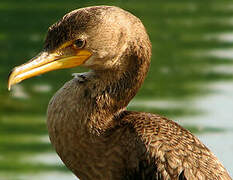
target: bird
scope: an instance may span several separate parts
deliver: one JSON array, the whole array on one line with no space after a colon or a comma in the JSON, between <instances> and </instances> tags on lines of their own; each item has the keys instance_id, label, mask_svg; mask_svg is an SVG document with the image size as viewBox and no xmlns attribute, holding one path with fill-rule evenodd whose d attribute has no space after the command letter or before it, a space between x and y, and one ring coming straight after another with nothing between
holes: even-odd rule
<instances>
[{"instance_id":1,"label":"bird","mask_svg":"<svg viewBox=\"0 0 233 180\"><path fill-rule=\"evenodd\" d=\"M192 180L227 180L231 179L227 171L214 154L196 137L190 132L175 122L157 114L127 110L127 106L136 94L143 83L149 69L152 52L152 46L147 32L141 20L131 13L118 7L101 5L82 8L74 10L68 13L56 23L49 27L42 51L28 62L13 69L9 75L8 86L9 91L11 86L29 78L51 71L79 66L88 68L89 72L78 73L60 89L55 94L49 102L47 113L47 125L51 143L65 165L81 180Z\"/></svg>"}]
</instances>

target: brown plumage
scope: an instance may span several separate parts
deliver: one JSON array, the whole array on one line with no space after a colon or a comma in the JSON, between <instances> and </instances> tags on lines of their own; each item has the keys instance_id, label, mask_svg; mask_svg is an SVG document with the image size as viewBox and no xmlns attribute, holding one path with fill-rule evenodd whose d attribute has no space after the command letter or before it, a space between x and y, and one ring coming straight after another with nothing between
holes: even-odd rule
<instances>
[{"instance_id":1,"label":"brown plumage","mask_svg":"<svg viewBox=\"0 0 233 180\"><path fill-rule=\"evenodd\" d=\"M187 130L172 121L158 115L148 113L127 111L126 106L135 95L142 84L149 68L151 53L151 44L145 29L140 20L131 14L117 7L102 6L79 9L71 12L64 16L60 21L49 28L43 52L36 57L32 66L31 60L28 66L16 67L10 77L8 86L35 75L24 75L29 65L34 67L38 63L48 66L50 62L40 63L41 59L49 59L55 53L53 61L58 62L63 58L72 58L76 52L90 52L80 64L88 68L92 71L82 74L76 74L74 78L63 86L54 96L49 103L47 124L51 142L64 163L78 178L86 180L119 180L123 179L158 180L192 180L196 179L221 180L231 179L224 167L209 149ZM35 74L40 74L51 70L72 67L58 64L54 69L39 71ZM82 46L76 43L75 39L82 39ZM23 74L26 78L22 78L17 74Z\"/></svg>"}]
</instances>

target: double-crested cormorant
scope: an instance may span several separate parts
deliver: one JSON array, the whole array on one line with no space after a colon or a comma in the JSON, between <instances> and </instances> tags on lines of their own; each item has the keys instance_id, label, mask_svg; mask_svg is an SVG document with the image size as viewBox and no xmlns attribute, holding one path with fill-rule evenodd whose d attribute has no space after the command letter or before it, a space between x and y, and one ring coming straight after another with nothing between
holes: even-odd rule
<instances>
[{"instance_id":1,"label":"double-crested cormorant","mask_svg":"<svg viewBox=\"0 0 233 180\"><path fill-rule=\"evenodd\" d=\"M149 68L151 53L151 46L149 38L141 21L133 15L117 7L105 6L96 6L75 10L67 14L59 21L49 28L43 51L37 56L27 63L13 69L10 75L8 87L30 77L50 71L58 69L75 67L80 65L91 69L91 71L83 74L78 74L58 91L50 101L48 109L48 118L47 122L50 139L58 154L67 167L80 179L91 180L118 180L123 179L160 180L192 180L196 179L215 180L226 180L231 179L226 170L212 152L193 135L187 130L170 120L155 114L140 112L127 111L126 106L135 95L142 84Z\"/></svg>"}]
</instances>

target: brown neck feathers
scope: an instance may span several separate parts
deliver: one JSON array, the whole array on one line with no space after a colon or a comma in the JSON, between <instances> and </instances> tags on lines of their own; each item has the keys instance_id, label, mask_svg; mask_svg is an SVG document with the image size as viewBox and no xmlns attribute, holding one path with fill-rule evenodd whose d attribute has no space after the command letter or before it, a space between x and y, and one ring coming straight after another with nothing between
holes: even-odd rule
<instances>
[{"instance_id":1,"label":"brown neck feathers","mask_svg":"<svg viewBox=\"0 0 233 180\"><path fill-rule=\"evenodd\" d=\"M116 70L94 71L95 74L98 79L95 84L100 86L95 98L96 98L92 115L88 124L89 128L93 130L98 133L105 130L115 126L117 122L113 122L114 117L118 115L122 110L124 110L132 98L134 97L141 86L149 69L151 52L150 49L146 52L137 51L136 47L132 50L136 51L133 55L127 55L127 52L122 58L124 58L124 63L122 68Z\"/></svg>"}]
</instances>

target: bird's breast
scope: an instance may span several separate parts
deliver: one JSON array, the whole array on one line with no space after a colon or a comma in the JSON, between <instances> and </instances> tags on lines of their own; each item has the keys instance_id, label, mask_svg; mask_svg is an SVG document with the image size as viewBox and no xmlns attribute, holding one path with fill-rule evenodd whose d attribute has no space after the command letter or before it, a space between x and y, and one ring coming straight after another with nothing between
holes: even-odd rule
<instances>
[{"instance_id":1,"label":"bird's breast","mask_svg":"<svg viewBox=\"0 0 233 180\"><path fill-rule=\"evenodd\" d=\"M61 158L65 163L68 167L72 168L73 164L72 160L80 159L80 157L84 156L82 149L86 148L87 140L87 134L85 133L85 129L83 123L88 118L87 112L82 111L84 105L83 100L79 94L78 94L83 87L83 85L80 85L77 81L73 79L65 84L60 90L56 92L56 93L50 101L48 108L47 115L47 123L49 135L52 144Z\"/></svg>"},{"instance_id":2,"label":"bird's breast","mask_svg":"<svg viewBox=\"0 0 233 180\"><path fill-rule=\"evenodd\" d=\"M91 111L91 97L87 91L89 91L85 84L80 84L74 79L65 84L54 96L51 100L48 107L48 115L47 122L50 139L52 144L60 157L67 167L73 171L78 177L85 179L113 179L112 175L115 174L116 179L121 175L119 167L124 164L125 159L120 157L125 157L125 152L122 150L119 138L121 138L124 133L124 129L114 132L106 138L100 135L99 137L93 135L88 132L86 124L88 121ZM114 166L109 166L110 163ZM89 173L91 169L91 173Z\"/></svg>"}]
</instances>

